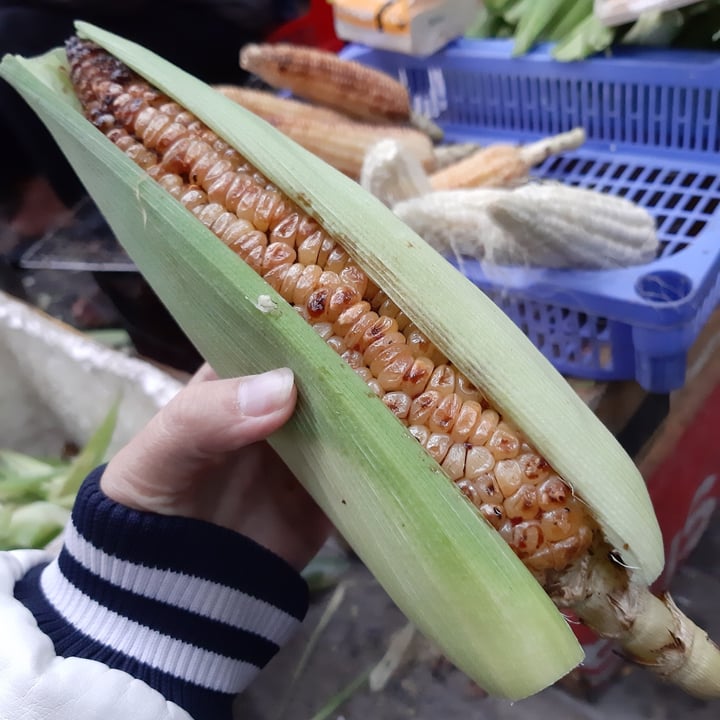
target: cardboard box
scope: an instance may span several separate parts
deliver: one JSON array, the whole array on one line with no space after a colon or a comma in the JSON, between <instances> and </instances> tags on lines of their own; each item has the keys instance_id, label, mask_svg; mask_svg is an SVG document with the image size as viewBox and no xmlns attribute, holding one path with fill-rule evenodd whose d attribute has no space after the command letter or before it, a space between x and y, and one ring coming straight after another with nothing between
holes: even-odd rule
<instances>
[{"instance_id":1,"label":"cardboard box","mask_svg":"<svg viewBox=\"0 0 720 720\"><path fill-rule=\"evenodd\" d=\"M463 35L469 24L475 19L480 8L480 0L389 0L333 0L335 32L342 39L363 44L371 47L420 56L427 56L437 51L451 41Z\"/></svg>"}]
</instances>

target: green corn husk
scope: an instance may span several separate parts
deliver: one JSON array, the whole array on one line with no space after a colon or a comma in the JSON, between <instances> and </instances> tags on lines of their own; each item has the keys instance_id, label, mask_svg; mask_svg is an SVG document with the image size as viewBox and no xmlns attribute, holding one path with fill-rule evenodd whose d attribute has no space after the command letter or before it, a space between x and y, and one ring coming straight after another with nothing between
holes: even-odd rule
<instances>
[{"instance_id":1,"label":"green corn husk","mask_svg":"<svg viewBox=\"0 0 720 720\"><path fill-rule=\"evenodd\" d=\"M71 508L75 497L85 477L105 459L117 422L119 403L115 402L102 422L80 452L68 465L64 471L58 473L49 484L47 491L47 499L52 502L62 507Z\"/></svg>"},{"instance_id":2,"label":"green corn husk","mask_svg":"<svg viewBox=\"0 0 720 720\"><path fill-rule=\"evenodd\" d=\"M314 332L283 299L83 118L68 83L63 53L59 51L38 59L4 58L0 73L21 92L52 132L128 252L193 341L221 375L238 375L287 364L295 371L299 392L298 408L292 420L271 439L275 447L403 611L425 633L435 639L453 662L491 693L517 699L529 695L563 675L581 660L581 651L561 615L519 560L445 477L438 466L346 364ZM585 500L611 540L644 582L657 577L664 563L659 531L641 476L613 438L509 319L378 201L256 117L148 51L85 23L77 25L80 33L100 44L203 120L339 239L366 271L475 384L483 388Z\"/></svg>"}]
</instances>

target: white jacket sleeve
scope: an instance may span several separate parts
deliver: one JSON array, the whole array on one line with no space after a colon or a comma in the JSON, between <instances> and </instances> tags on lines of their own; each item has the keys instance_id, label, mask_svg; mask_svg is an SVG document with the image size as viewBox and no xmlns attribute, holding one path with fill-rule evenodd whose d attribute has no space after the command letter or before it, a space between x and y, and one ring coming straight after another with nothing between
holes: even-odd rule
<instances>
[{"instance_id":1,"label":"white jacket sleeve","mask_svg":"<svg viewBox=\"0 0 720 720\"><path fill-rule=\"evenodd\" d=\"M302 578L279 558L245 537L204 522L132 511L109 500L98 487L102 467L90 475L81 489L57 559L39 551L22 550L0 553L0 717L4 720L95 720L194 720L230 718L233 699L285 642L307 611L307 588Z\"/></svg>"}]
</instances>

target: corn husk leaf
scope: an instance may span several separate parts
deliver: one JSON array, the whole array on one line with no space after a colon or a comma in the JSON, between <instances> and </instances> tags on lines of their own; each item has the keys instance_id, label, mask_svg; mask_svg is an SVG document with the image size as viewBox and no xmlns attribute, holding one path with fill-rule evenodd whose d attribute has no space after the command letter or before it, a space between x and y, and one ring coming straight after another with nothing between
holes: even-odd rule
<instances>
[{"instance_id":1,"label":"corn husk leaf","mask_svg":"<svg viewBox=\"0 0 720 720\"><path fill-rule=\"evenodd\" d=\"M88 473L105 459L117 420L118 403L115 403L78 455L71 460L59 458L41 459L7 449L0 450L0 550L29 547L42 548L62 531L67 520L77 492Z\"/></svg>"},{"instance_id":2,"label":"corn husk leaf","mask_svg":"<svg viewBox=\"0 0 720 720\"><path fill-rule=\"evenodd\" d=\"M421 630L436 640L452 660L489 692L517 699L538 690L573 667L582 655L564 620L512 552L445 478L434 463L357 376L270 287L80 116L68 84L61 52L33 61L6 57L0 71L15 85L49 127L129 253L194 342L222 376L256 372L283 364L295 370L300 398L294 417L271 441L404 612ZM332 231L405 311L418 318L421 328L477 382L577 488L628 550L647 577L658 575L663 561L659 535L641 478L617 444L508 319L377 201L259 119L148 51L84 23L81 30L195 113ZM604 491L592 490L592 482L610 477ZM428 304L429 293L440 302Z\"/></svg>"}]
</instances>

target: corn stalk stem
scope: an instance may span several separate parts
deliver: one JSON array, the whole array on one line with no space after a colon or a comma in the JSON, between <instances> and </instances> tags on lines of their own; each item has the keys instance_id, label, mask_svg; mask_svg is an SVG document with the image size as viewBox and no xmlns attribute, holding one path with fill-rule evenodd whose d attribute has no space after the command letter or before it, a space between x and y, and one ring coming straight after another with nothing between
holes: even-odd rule
<instances>
[{"instance_id":1,"label":"corn stalk stem","mask_svg":"<svg viewBox=\"0 0 720 720\"><path fill-rule=\"evenodd\" d=\"M694 623L679 609L668 594L656 597L647 586L635 583L627 569L616 561L610 547L603 542L579 565L563 573L548 590L558 606L572 610L582 622L604 637L616 640L628 659L648 669L694 696L705 699L720 698L720 648Z\"/></svg>"},{"instance_id":2,"label":"corn stalk stem","mask_svg":"<svg viewBox=\"0 0 720 720\"><path fill-rule=\"evenodd\" d=\"M420 113L410 110L410 125L427 134L430 139L437 142L443 141L444 135L444 131L429 117Z\"/></svg>"},{"instance_id":3,"label":"corn stalk stem","mask_svg":"<svg viewBox=\"0 0 720 720\"><path fill-rule=\"evenodd\" d=\"M586 141L586 134L583 128L579 127L566 132L544 138L535 142L525 145L519 148L519 156L521 160L528 168L540 164L550 157L579 147Z\"/></svg>"},{"instance_id":4,"label":"corn stalk stem","mask_svg":"<svg viewBox=\"0 0 720 720\"><path fill-rule=\"evenodd\" d=\"M435 171L436 172L464 159L480 150L481 146L474 142L467 142L463 143L455 143L440 145L434 148Z\"/></svg>"}]
</instances>

